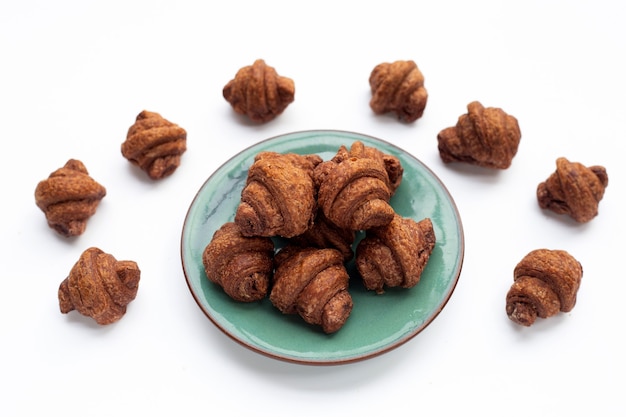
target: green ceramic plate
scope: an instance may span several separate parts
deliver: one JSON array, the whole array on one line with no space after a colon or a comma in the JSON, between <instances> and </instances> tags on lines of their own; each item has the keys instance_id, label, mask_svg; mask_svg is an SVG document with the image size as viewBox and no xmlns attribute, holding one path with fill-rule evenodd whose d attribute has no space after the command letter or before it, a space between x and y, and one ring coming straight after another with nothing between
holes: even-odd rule
<instances>
[{"instance_id":1,"label":"green ceramic plate","mask_svg":"<svg viewBox=\"0 0 626 417\"><path fill-rule=\"evenodd\" d=\"M199 190L187 213L182 231L181 248L182 264L187 283L197 304L215 325L234 340L256 352L285 361L306 364L342 364L370 358L386 352L410 340L432 322L447 303L452 294L460 275L464 253L464 236L460 218L455 203L445 187L432 171L418 160L392 144L372 137L350 132L317 130L290 133L262 141L236 155L215 171ZM341 145L349 146L357 140L399 157L404 168L403 182L390 202L398 214L418 220L428 217L433 221L437 242L419 283L411 289L388 289L382 296L366 290L359 281L352 264L347 265L351 276L350 287L354 305L350 318L338 332L328 335L317 328L306 324L300 317L283 315L266 300L250 304L234 302L217 286L209 282L205 275L201 259L203 250L210 241L214 232L224 223L233 220L247 174L247 170L256 154L261 151L289 152L303 154L317 153L325 160L333 157Z\"/></svg>"}]
</instances>

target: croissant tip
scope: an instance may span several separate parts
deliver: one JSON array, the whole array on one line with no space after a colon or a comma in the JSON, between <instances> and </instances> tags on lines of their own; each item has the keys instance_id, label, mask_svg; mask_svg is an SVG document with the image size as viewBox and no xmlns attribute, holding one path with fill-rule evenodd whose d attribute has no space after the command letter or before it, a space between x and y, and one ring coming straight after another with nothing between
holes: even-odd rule
<instances>
[{"instance_id":1,"label":"croissant tip","mask_svg":"<svg viewBox=\"0 0 626 417\"><path fill-rule=\"evenodd\" d=\"M516 323L525 327L529 327L536 321L537 315L536 311L533 308L526 304L520 303L516 303L511 305L507 306L507 312L509 319Z\"/></svg>"},{"instance_id":2,"label":"croissant tip","mask_svg":"<svg viewBox=\"0 0 626 417\"><path fill-rule=\"evenodd\" d=\"M50 227L63 237L70 238L82 235L86 229L86 222L82 221L72 221L74 222L62 223L49 223Z\"/></svg>"}]
</instances>

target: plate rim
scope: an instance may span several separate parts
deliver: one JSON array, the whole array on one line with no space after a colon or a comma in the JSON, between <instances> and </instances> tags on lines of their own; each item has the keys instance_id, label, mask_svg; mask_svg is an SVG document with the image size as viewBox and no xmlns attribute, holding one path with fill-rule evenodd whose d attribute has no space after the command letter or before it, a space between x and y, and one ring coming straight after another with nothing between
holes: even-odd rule
<instances>
[{"instance_id":1,"label":"plate rim","mask_svg":"<svg viewBox=\"0 0 626 417\"><path fill-rule=\"evenodd\" d=\"M187 209L183 222L180 240L180 248L181 263L186 284L195 302L206 317L223 333L238 344L254 352L266 357L290 363L305 365L340 365L353 363L377 357L398 348L414 338L433 322L447 305L458 284L462 270L465 254L465 233L457 204L446 186L432 169L411 153L388 141L371 135L353 131L334 129L307 129L278 134L256 142L242 149L227 159L216 168L210 174L197 190ZM444 192L455 216L458 233L458 242L459 250L457 263L450 286L445 296L426 320L410 332L393 342L373 351L357 354L348 357L316 359L285 355L265 350L234 335L205 308L195 291L190 280L185 262L185 238L188 221L193 209L203 190L211 180L215 176L227 165L252 149L285 137L309 134L316 134L345 135L367 138L384 144L418 162L425 171L434 179Z\"/></svg>"}]
</instances>

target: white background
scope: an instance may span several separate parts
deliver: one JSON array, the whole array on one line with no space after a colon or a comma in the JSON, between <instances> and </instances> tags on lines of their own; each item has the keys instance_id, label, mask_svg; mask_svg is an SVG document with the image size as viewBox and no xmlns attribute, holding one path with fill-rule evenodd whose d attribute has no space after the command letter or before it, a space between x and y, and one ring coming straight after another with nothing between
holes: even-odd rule
<instances>
[{"instance_id":1,"label":"white background","mask_svg":"<svg viewBox=\"0 0 626 417\"><path fill-rule=\"evenodd\" d=\"M626 12L618 1L375 1L258 2L118 1L3 1L0 5L0 88L2 217L1 222L2 289L0 293L0 414L9 417L45 412L73 415L147 415L157 412L180 415L349 415L387 413L400 407L417 416L477 412L487 415L623 415L624 332L624 179L626 92ZM461 278L447 307L428 328L408 343L380 357L348 365L319 367L291 364L262 356L238 345L218 330L196 305L185 282L180 260L180 239L184 216L196 192L212 172L241 149L278 134L310 129L342 129L372 135L396 144L427 164L447 186L459 207L465 231L466 252ZM505 317L504 302L515 264L530 250L542 247L567 250L583 264L584 274L575 310L522 329ZM77 314L61 315L56 290L82 251L95 245L121 259L136 260L142 272L139 293L120 322L103 328ZM441 129L453 125L472 100L503 109L518 119L523 136L511 168L498 172L441 163L435 138ZM50 229L34 201L35 186L71 158L83 160L91 176L107 188L107 194L81 237L65 240ZM597 218L583 225L538 209L535 187L552 173L558 156L589 165L605 165L610 181ZM155 111L188 130L188 150L174 176L153 182L121 156L120 146L136 115L143 109ZM236 115L222 96L222 89L239 68L261 58L296 83L296 99L278 119L257 126ZM429 98L423 118L406 125L391 116L375 116L369 107L369 74L376 64L402 59L413 59L425 75Z\"/></svg>"}]
</instances>

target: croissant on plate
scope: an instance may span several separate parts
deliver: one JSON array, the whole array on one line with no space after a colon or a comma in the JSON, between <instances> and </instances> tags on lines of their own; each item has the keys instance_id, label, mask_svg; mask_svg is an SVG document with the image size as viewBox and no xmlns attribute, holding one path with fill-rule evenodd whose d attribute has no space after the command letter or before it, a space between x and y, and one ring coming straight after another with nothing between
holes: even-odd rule
<instances>
[{"instance_id":1,"label":"croissant on plate","mask_svg":"<svg viewBox=\"0 0 626 417\"><path fill-rule=\"evenodd\" d=\"M65 314L76 309L80 314L93 318L98 324L106 325L120 320L126 312L128 304L136 298L140 276L140 271L135 261L117 261L113 255L106 253L94 246L84 251L69 273L68 277L63 280L58 289L58 297L61 312Z\"/></svg>"},{"instance_id":2,"label":"croissant on plate","mask_svg":"<svg viewBox=\"0 0 626 417\"><path fill-rule=\"evenodd\" d=\"M337 331L344 325L352 310L353 304L352 298L348 290L349 276L343 262L343 256L338 250L330 248L324 249L293 246L287 245L275 255L276 265L270 299L271 303L284 314L297 314L310 324L320 326L325 333L333 333Z\"/></svg>"},{"instance_id":3,"label":"croissant on plate","mask_svg":"<svg viewBox=\"0 0 626 417\"><path fill-rule=\"evenodd\" d=\"M316 215L317 210L316 187L313 180L313 169L323 160L317 154L301 155L291 153L283 154L275 152L261 152L256 155L253 163L249 169L246 183L241 194L241 201L237 208L234 221L238 225L245 236L277 236L288 238L302 234L310 227Z\"/></svg>"},{"instance_id":4,"label":"croissant on plate","mask_svg":"<svg viewBox=\"0 0 626 417\"><path fill-rule=\"evenodd\" d=\"M313 225L302 234L290 239L290 243L302 246L310 246L320 248L333 248L338 250L343 254L345 262L353 258L354 252L352 246L356 238L356 231L349 229L341 228L336 225L325 217L322 211L318 209Z\"/></svg>"},{"instance_id":5,"label":"croissant on plate","mask_svg":"<svg viewBox=\"0 0 626 417\"><path fill-rule=\"evenodd\" d=\"M405 218L396 214L391 222L385 226L370 229L359 243L356 249L356 266L366 289L375 291L380 294L384 292L385 287L395 287L410 288L418 284L424 269L434 248L436 241L433 225L430 219L426 218L418 222L410 218Z\"/></svg>"},{"instance_id":6,"label":"croissant on plate","mask_svg":"<svg viewBox=\"0 0 626 417\"><path fill-rule=\"evenodd\" d=\"M395 213L388 202L402 181L403 169L399 159L392 155L385 154L376 148L366 146L361 141L355 141L349 151L343 144L332 159L319 164L315 169L314 174L316 182L319 186L318 195L318 203L325 216L339 227L355 230L365 230L370 228L384 225L390 222Z\"/></svg>"},{"instance_id":7,"label":"croissant on plate","mask_svg":"<svg viewBox=\"0 0 626 417\"><path fill-rule=\"evenodd\" d=\"M514 281L506 296L506 313L513 322L528 327L535 322L537 317L544 318L555 316L559 312L570 312L576 304L577 295L581 282L583 271L581 264L568 252L561 250L538 249L530 252L517 264L514 270Z\"/></svg>"},{"instance_id":8,"label":"croissant on plate","mask_svg":"<svg viewBox=\"0 0 626 417\"><path fill-rule=\"evenodd\" d=\"M99 204L106 195L106 189L90 176L85 166L80 160L70 159L64 166L51 173L48 178L39 182L35 191L35 198L36 204L45 214L49 227L65 237L71 237L80 235L85 231L87 222L90 217L94 215Z\"/></svg>"},{"instance_id":9,"label":"croissant on plate","mask_svg":"<svg viewBox=\"0 0 626 417\"><path fill-rule=\"evenodd\" d=\"M202 261L207 278L224 289L226 294L237 301L246 302L258 301L266 297L268 293L273 269L274 243L270 237L247 237L242 235L238 226L233 222L226 222L214 234L212 239L203 250Z\"/></svg>"}]
</instances>

